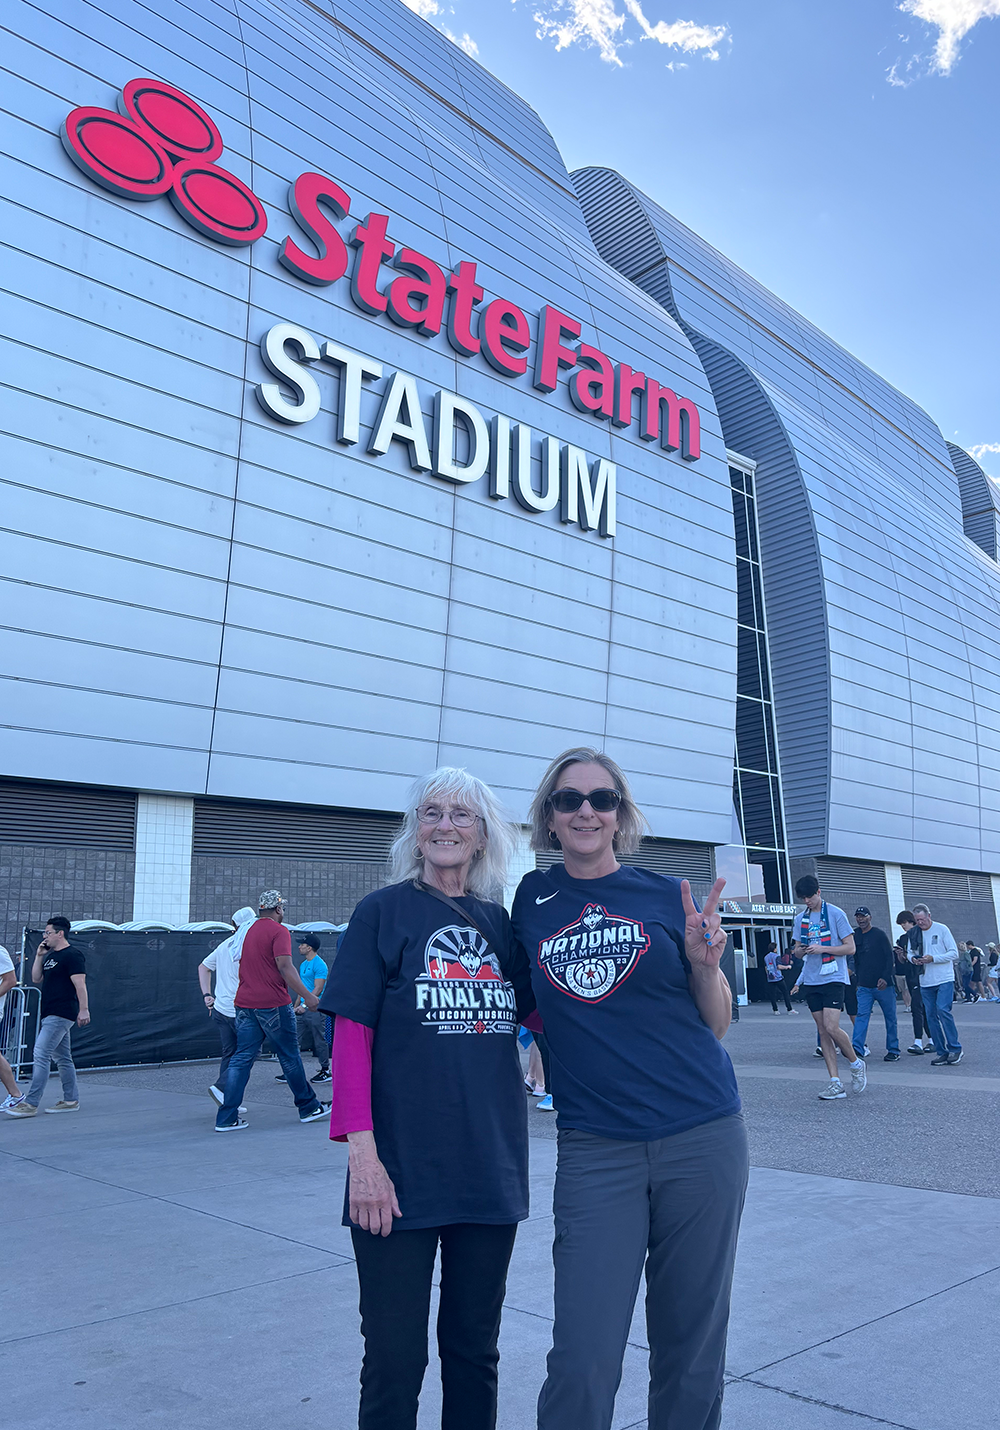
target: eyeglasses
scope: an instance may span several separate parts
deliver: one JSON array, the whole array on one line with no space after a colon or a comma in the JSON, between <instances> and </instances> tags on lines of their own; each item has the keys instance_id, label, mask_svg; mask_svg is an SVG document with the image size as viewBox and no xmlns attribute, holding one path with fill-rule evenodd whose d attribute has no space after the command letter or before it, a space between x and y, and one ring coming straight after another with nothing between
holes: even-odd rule
<instances>
[{"instance_id":1,"label":"eyeglasses","mask_svg":"<svg viewBox=\"0 0 1000 1430\"><path fill-rule=\"evenodd\" d=\"M607 788L593 790L586 794L572 788L564 788L553 791L549 797L549 805L557 812L566 814L578 811L586 800L595 812L611 812L619 807L622 797L621 793L615 789Z\"/></svg>"},{"instance_id":2,"label":"eyeglasses","mask_svg":"<svg viewBox=\"0 0 1000 1430\"><path fill-rule=\"evenodd\" d=\"M468 828L474 825L480 817L475 813L462 807L455 807L446 811L440 807L432 804L427 804L417 808L415 812L420 824L433 825L437 824L447 815L452 825L457 828Z\"/></svg>"}]
</instances>

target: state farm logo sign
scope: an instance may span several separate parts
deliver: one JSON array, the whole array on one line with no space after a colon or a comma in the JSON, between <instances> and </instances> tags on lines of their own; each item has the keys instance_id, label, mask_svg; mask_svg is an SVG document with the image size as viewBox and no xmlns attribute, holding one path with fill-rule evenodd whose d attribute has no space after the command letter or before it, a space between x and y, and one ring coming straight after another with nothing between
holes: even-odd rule
<instances>
[{"instance_id":1,"label":"state farm logo sign","mask_svg":"<svg viewBox=\"0 0 1000 1430\"><path fill-rule=\"evenodd\" d=\"M482 362L507 383L526 381L546 396L560 390L574 408L613 435L631 435L691 462L701 459L701 418L695 401L584 339L584 322L546 302L534 316L503 295L487 294L474 259L444 263L388 236L393 219L374 211L358 222L353 198L329 176L307 170L290 183L286 204L304 247L287 234L271 256L299 281L323 288L344 281L353 304L371 320L409 329L429 342L440 336L464 362ZM424 380L288 322L278 321L259 338L263 364L279 381L256 383L256 399L268 416L294 428L332 414L331 438L344 447L359 446L370 457L386 457L394 443L406 450L411 469L453 483L470 484L488 477L490 498L514 501L534 516L553 511L561 521L609 538L615 534L617 467L612 453L591 458L582 447L536 431L500 411L486 413L460 393L441 388L428 394ZM268 229L263 205L248 187L216 162L223 151L222 137L209 115L189 96L162 81L142 77L126 84L114 109L75 108L61 127L62 144L78 169L109 191L126 199L153 200L166 194L184 220L217 243L249 246ZM362 397L367 390L379 400L376 418L363 432Z\"/></svg>"},{"instance_id":2,"label":"state farm logo sign","mask_svg":"<svg viewBox=\"0 0 1000 1430\"><path fill-rule=\"evenodd\" d=\"M265 233L268 223L262 203L240 179L214 162L223 153L223 140L216 126L204 110L181 91L155 79L131 79L119 96L120 113L104 108L80 107L68 114L59 134L70 159L89 177L118 196L149 201L166 194L182 217L201 233L230 246L247 246Z\"/></svg>"}]
</instances>

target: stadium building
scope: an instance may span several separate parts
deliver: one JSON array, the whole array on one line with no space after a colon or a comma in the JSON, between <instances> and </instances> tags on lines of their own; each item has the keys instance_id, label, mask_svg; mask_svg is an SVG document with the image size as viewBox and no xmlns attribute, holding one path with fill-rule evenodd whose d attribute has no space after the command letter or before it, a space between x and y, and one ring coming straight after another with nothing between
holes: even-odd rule
<instances>
[{"instance_id":1,"label":"stadium building","mask_svg":"<svg viewBox=\"0 0 1000 1430\"><path fill-rule=\"evenodd\" d=\"M996 937L1000 879L1000 585L997 489L928 415L612 171L567 171L545 126L518 97L397 0L164 0L153 9L134 0L15 0L8 38L3 154L5 331L0 878L6 944L54 910L113 921L217 919L271 885L284 890L292 917L341 919L382 877L385 854L412 778L442 763L466 765L495 786L519 819L549 757L571 743L601 744L631 773L652 832L636 859L705 887L718 869L729 878L727 920L748 960L790 917L791 879L810 870L848 911L865 902L879 923L919 896L961 936Z\"/></svg>"}]
</instances>

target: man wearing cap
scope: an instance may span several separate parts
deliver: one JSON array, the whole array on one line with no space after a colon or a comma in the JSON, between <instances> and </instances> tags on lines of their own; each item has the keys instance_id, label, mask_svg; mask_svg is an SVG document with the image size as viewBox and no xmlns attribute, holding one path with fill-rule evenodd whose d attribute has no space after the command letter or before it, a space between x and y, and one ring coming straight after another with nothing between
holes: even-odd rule
<instances>
[{"instance_id":1,"label":"man wearing cap","mask_svg":"<svg viewBox=\"0 0 1000 1430\"><path fill-rule=\"evenodd\" d=\"M886 1031L886 1051L884 1061L891 1062L898 1061L900 1056L898 1037L894 972L894 957L891 943L884 931L873 926L869 907L861 906L855 910L856 926L854 932L858 1009L852 1040L856 1055L863 1056L873 1004L877 1002L882 1010Z\"/></svg>"},{"instance_id":2,"label":"man wearing cap","mask_svg":"<svg viewBox=\"0 0 1000 1430\"><path fill-rule=\"evenodd\" d=\"M296 1105L301 1123L321 1120L330 1109L319 1101L307 1079L298 1048L291 993L301 998L308 1009L317 1009L318 997L304 986L292 962L290 934L283 924L283 900L276 889L261 893L258 917L251 925L242 944L239 966L239 984L234 998L237 1044L225 1078L224 1100L217 1113L215 1131L237 1130L249 1126L238 1114L252 1067L266 1037L276 1053Z\"/></svg>"}]
</instances>

